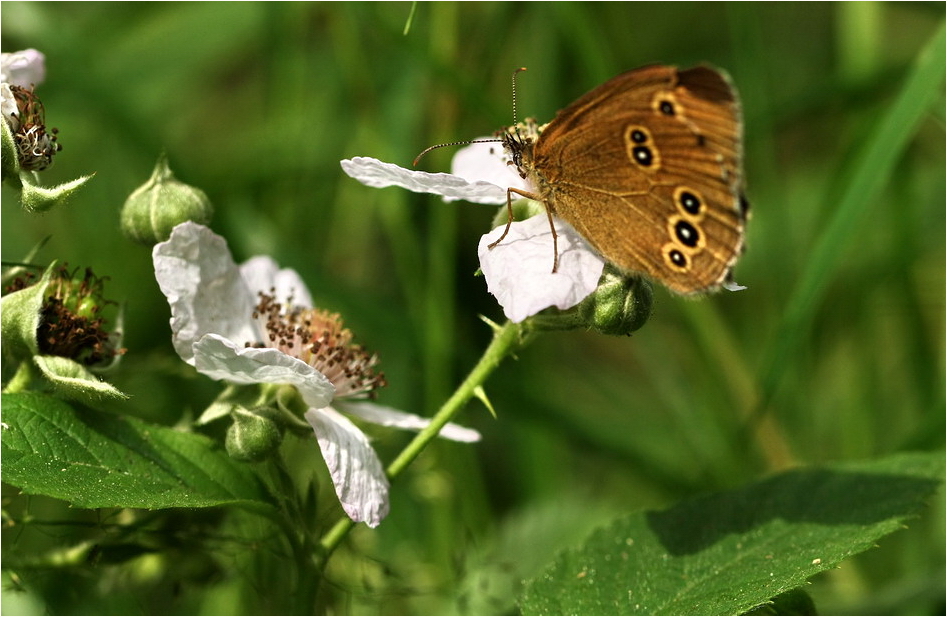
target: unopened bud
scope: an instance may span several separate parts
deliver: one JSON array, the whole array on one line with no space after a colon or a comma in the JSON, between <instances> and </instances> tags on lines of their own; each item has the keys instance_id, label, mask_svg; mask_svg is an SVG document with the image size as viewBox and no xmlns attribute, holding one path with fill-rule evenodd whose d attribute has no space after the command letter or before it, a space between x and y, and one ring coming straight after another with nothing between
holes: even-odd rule
<instances>
[{"instance_id":1,"label":"unopened bud","mask_svg":"<svg viewBox=\"0 0 947 617\"><path fill-rule=\"evenodd\" d=\"M653 293L651 284L641 277L626 275L607 265L596 290L582 301L577 307L580 318L588 328L603 334L614 335L627 335L641 328L651 316L653 305Z\"/></svg>"},{"instance_id":2,"label":"unopened bud","mask_svg":"<svg viewBox=\"0 0 947 617\"><path fill-rule=\"evenodd\" d=\"M121 212L121 227L126 236L141 243L150 245L167 240L173 228L181 222L191 221L201 224L208 224L213 215L213 206L205 193L199 189L178 181L169 168L166 156L162 155L158 161L151 178L128 197Z\"/></svg>"},{"instance_id":3,"label":"unopened bud","mask_svg":"<svg viewBox=\"0 0 947 617\"><path fill-rule=\"evenodd\" d=\"M529 318L530 326L537 330L570 330L583 328L610 335L627 335L642 327L652 314L653 296L651 284L642 277L624 274L611 265L607 264L595 290L576 306L566 310L547 309Z\"/></svg>"},{"instance_id":4,"label":"unopened bud","mask_svg":"<svg viewBox=\"0 0 947 617\"><path fill-rule=\"evenodd\" d=\"M227 432L225 442L226 450L231 457L244 462L257 462L265 459L272 454L281 443L283 436L283 427L268 416L274 415L270 409L264 408L249 410L240 407L236 407L231 411L234 421Z\"/></svg>"}]
</instances>

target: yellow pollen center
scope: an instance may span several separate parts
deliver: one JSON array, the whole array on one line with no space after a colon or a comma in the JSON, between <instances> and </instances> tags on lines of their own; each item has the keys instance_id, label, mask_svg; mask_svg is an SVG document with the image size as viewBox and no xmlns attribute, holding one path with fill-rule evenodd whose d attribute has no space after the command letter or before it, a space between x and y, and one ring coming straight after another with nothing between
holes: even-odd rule
<instances>
[{"instance_id":1,"label":"yellow pollen center","mask_svg":"<svg viewBox=\"0 0 947 617\"><path fill-rule=\"evenodd\" d=\"M375 390L388 384L383 373L376 373L377 356L369 353L360 346L352 343L353 337L351 331L345 328L339 314L317 309L303 309L289 304L285 307L274 299L275 289L269 294L259 293L260 301L255 308L253 317L261 323L268 339L259 346L277 349L308 364L325 375L336 388L336 396L375 396Z\"/></svg>"}]
</instances>

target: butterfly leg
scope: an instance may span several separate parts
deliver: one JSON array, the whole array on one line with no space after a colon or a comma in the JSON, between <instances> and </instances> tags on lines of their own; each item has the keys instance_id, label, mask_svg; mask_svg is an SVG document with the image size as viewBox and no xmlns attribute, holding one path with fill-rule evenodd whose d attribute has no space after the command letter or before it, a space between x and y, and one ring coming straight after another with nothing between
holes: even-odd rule
<instances>
[{"instance_id":1,"label":"butterfly leg","mask_svg":"<svg viewBox=\"0 0 947 617\"><path fill-rule=\"evenodd\" d=\"M507 198L508 220L504 230L500 237L495 241L488 245L488 249L492 249L500 243L507 235L514 220L512 205L512 193L517 190L509 187L507 190Z\"/></svg>"},{"instance_id":2,"label":"butterfly leg","mask_svg":"<svg viewBox=\"0 0 947 617\"><path fill-rule=\"evenodd\" d=\"M551 210L547 206L546 212L552 234L554 254L554 262L553 264L552 273L556 273L558 269L559 258L558 249L558 237L555 229L553 217Z\"/></svg>"},{"instance_id":3,"label":"butterfly leg","mask_svg":"<svg viewBox=\"0 0 947 617\"><path fill-rule=\"evenodd\" d=\"M542 198L536 194L511 187L507 189L507 198L508 220L504 230L500 237L495 241L488 245L488 249L492 249L500 243L507 235L514 220L512 205L512 194L514 193L531 200L542 202ZM554 225L552 213L548 207L545 207L553 237L554 261L552 273L556 273L558 269L558 251L557 234Z\"/></svg>"}]
</instances>

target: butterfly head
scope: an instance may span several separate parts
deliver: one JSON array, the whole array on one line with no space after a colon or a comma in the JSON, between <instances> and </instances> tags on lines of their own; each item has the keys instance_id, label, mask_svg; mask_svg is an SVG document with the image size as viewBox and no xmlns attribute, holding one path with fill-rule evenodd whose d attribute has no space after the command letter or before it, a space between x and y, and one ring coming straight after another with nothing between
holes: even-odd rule
<instances>
[{"instance_id":1,"label":"butterfly head","mask_svg":"<svg viewBox=\"0 0 947 617\"><path fill-rule=\"evenodd\" d=\"M533 148L544 126L539 126L534 119L528 117L525 121L506 128L496 133L510 159L508 164L516 167L520 176L526 180L532 168Z\"/></svg>"}]
</instances>

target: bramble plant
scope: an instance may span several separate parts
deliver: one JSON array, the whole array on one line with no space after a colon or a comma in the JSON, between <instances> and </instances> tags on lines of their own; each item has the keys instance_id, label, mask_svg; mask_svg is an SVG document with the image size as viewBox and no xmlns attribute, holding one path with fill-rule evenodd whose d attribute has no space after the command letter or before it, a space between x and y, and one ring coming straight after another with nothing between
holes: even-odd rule
<instances>
[{"instance_id":1,"label":"bramble plant","mask_svg":"<svg viewBox=\"0 0 947 617\"><path fill-rule=\"evenodd\" d=\"M207 41L208 7L198 4L143 9L167 13L182 46L131 30L107 43L116 51L83 74L56 66L86 34L63 21L63 43L1 55L3 183L5 226L2 284L2 429L5 613L198 614L813 614L818 611L937 612L944 555L929 553L929 528L942 527L943 454L943 293L943 269L926 258L943 252L922 235L928 210L898 218L918 249L856 304L845 305L837 272L868 286L888 255L874 252L863 270L845 261L857 230L874 239L863 250L878 251L898 225L865 231L866 209L884 210L882 192L902 189L942 216L943 158L915 169L899 163L916 140L925 156L943 156L943 126L918 130L931 110L941 106L946 38L941 20L878 105L858 120L858 150L834 184L793 199L831 203L792 220L816 237L799 261L786 248L806 234L775 204L788 202L792 174L814 173L809 164L762 180L749 230L750 264L716 296L686 300L606 262L576 230L527 198L514 201L508 230L507 187L530 190L497 143L474 143L452 151L451 173L424 172L381 161L419 120L384 129L335 122L308 105L365 68L354 51L317 56L320 67L353 62L345 77L326 67L314 96L300 98L287 65L188 69ZM763 131L765 108L752 67L733 63L744 98L748 138ZM913 565L886 594L872 588L877 564L905 536ZM361 31L362 14L390 8L347 4L341 8L283 5L269 19L309 10ZM226 4L228 39L246 42L261 6ZM390 96L417 85L409 47L385 80ZM161 65L185 68L187 80L164 88L136 77ZM432 35L455 24L457 6L431 6ZM287 82L245 97L240 79L255 82L270 71ZM882 314L875 329L837 307ZM166 92L176 99L151 122L143 120ZM322 128L361 156L337 156ZM587 9L572 5L559 15L580 27ZM453 131L448 105L430 121ZM13 2L3 28L28 14ZM906 427L896 435L883 427L887 413ZM101 114L80 124L73 107ZM125 89L141 98L141 106L122 104ZM861 353L865 331L878 340ZM888 383L900 366L904 385ZM57 176L88 168L74 181ZM868 92L868 77L850 92Z\"/></svg>"}]
</instances>

